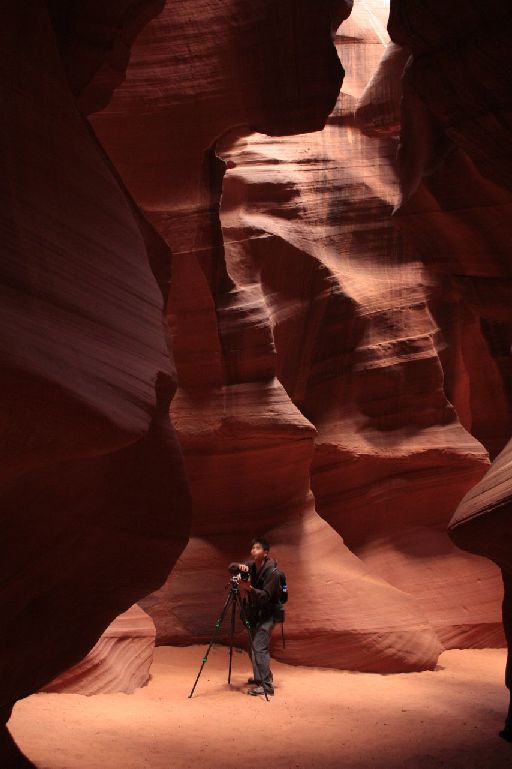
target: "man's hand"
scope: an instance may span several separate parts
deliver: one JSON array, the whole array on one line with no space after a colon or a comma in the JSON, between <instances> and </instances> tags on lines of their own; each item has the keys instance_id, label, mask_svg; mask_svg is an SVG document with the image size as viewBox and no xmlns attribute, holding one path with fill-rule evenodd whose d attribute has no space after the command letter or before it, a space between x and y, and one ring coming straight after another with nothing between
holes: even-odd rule
<instances>
[{"instance_id":1,"label":"man's hand","mask_svg":"<svg viewBox=\"0 0 512 769\"><path fill-rule=\"evenodd\" d=\"M247 572L249 571L249 567L245 564L239 564L239 570L243 572Z\"/></svg>"}]
</instances>

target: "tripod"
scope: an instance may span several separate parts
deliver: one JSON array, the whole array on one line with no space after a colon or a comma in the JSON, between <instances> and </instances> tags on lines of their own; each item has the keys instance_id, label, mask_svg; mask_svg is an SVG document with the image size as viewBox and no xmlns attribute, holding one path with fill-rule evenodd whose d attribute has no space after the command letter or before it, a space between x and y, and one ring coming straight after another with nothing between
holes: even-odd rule
<instances>
[{"instance_id":1,"label":"tripod","mask_svg":"<svg viewBox=\"0 0 512 769\"><path fill-rule=\"evenodd\" d=\"M202 663L191 691L187 698L192 697L204 667L207 661L209 654L217 636L229 606L231 605L230 637L229 642L229 659L228 684L230 684L232 667L233 642L236 620L236 608L239 608L242 621L247 630L251 654L259 678L261 678L259 671L252 639L249 621L240 594L237 577L233 576L230 580L229 585L230 589L229 594L220 615L215 624L215 629L207 650L202 660ZM268 703L269 699L266 690L264 691L265 697Z\"/></svg>"}]
</instances>

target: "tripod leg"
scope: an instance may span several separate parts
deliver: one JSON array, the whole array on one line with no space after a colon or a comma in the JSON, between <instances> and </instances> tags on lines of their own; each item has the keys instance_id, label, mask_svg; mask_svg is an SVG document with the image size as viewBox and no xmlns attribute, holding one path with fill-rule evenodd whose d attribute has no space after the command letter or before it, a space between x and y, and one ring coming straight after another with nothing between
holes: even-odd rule
<instances>
[{"instance_id":1,"label":"tripod leg","mask_svg":"<svg viewBox=\"0 0 512 769\"><path fill-rule=\"evenodd\" d=\"M240 609L242 621L247 630L248 634L249 644L252 659L254 660L254 664L255 670L259 679L262 680L261 672L258 666L256 655L253 643L252 635L249 621L248 621L244 606L239 595L237 597ZM269 702L269 699L267 693L263 684L262 683L264 690L264 695L267 702Z\"/></svg>"},{"instance_id":2,"label":"tripod leg","mask_svg":"<svg viewBox=\"0 0 512 769\"><path fill-rule=\"evenodd\" d=\"M202 663L191 691L187 698L192 697L203 669L220 628L230 601L233 601L233 605L235 603L232 591L231 590L223 608L220 617L216 620L215 629L209 645L205 654L202 660Z\"/></svg>"},{"instance_id":3,"label":"tripod leg","mask_svg":"<svg viewBox=\"0 0 512 769\"><path fill-rule=\"evenodd\" d=\"M231 678L232 666L233 644L235 627L236 619L236 601L232 601L232 609L231 620L230 637L229 660L228 685L230 684Z\"/></svg>"}]
</instances>

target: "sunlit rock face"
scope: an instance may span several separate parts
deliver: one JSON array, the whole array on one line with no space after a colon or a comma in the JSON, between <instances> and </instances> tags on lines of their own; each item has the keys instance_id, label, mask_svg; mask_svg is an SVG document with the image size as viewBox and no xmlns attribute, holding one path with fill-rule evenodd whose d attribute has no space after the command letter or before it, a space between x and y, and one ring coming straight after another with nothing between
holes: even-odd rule
<instances>
[{"instance_id":1,"label":"sunlit rock face","mask_svg":"<svg viewBox=\"0 0 512 769\"><path fill-rule=\"evenodd\" d=\"M176 381L163 314L168 263L168 246L139 212L77 108L57 45L55 7L51 20L44 2L19 2L4 12L1 34L3 55L0 66L3 112L3 143L1 178L3 252L0 269L1 310L0 337L2 432L0 510L2 529L0 560L0 605L9 629L0 638L0 712L6 720L15 700L34 692L78 661L94 646L103 631L117 615L162 583L187 540L189 523L187 491L179 448L167 414ZM0 736L2 766L25 765L6 732Z\"/></svg>"},{"instance_id":2,"label":"sunlit rock face","mask_svg":"<svg viewBox=\"0 0 512 769\"><path fill-rule=\"evenodd\" d=\"M485 555L500 565L505 572L512 574L511 535L512 483L512 442L509 442L495 460L482 480L468 492L457 509L450 523L450 534L456 543L468 550Z\"/></svg>"},{"instance_id":3,"label":"sunlit rock face","mask_svg":"<svg viewBox=\"0 0 512 769\"><path fill-rule=\"evenodd\" d=\"M487 451L462 424L444 380L448 345L451 355L460 354L441 292L444 287L425 253L397 234L390 215L401 194L395 161L399 127L399 82L408 52L387 43L385 4L360 4L338 32L338 52L347 72L338 104L323 133L280 140L255 135L225 142L220 151L228 165L221 210L229 272L255 293L255 283L263 293L277 353L276 374L294 403L317 429L310 479L318 510L371 572L414 597L445 646L490 645L503 641L499 621L500 573L491 564L458 551L446 535L446 525L463 494L481 478L489 463Z\"/></svg>"},{"instance_id":4,"label":"sunlit rock face","mask_svg":"<svg viewBox=\"0 0 512 769\"><path fill-rule=\"evenodd\" d=\"M114 620L103 633L91 651L78 663L44 686L41 691L56 693L72 693L90 695L120 692L129 694L148 683L150 669L153 659L156 631L153 621L138 605L134 605Z\"/></svg>"},{"instance_id":5,"label":"sunlit rock face","mask_svg":"<svg viewBox=\"0 0 512 769\"><path fill-rule=\"evenodd\" d=\"M224 600L225 563L244 553L254 532L267 533L296 593L289 602L286 651L277 642L274 653L292 661L380 671L432 668L443 646L501 644L499 571L486 561L461 552L447 539L446 526L461 497L487 471L489 443L481 443L490 423L481 412L468 424L462 387L451 374L460 356L459 322L429 255L405 242L390 217L401 196L395 157L399 131L400 77L410 49L391 44L386 31L388 8L385 2L359 3L339 30L335 43L347 74L336 107L322 133L302 133L321 126L334 105L340 70L333 56L329 30L347 14L333 15L328 5L297 4L293 36L286 4L254 3L226 2L212 4L168 4L135 43L127 79L106 110L92 119L94 128L136 199L170 245L173 254L169 315L180 385L171 410L184 451L193 500L193 536L166 586L143 602L156 623L159 642L187 643L208 637ZM301 597L306 585L315 595L305 606ZM279 40L279 46L256 45L255 40ZM296 86L306 68L308 73L302 89Z\"/></svg>"}]
</instances>

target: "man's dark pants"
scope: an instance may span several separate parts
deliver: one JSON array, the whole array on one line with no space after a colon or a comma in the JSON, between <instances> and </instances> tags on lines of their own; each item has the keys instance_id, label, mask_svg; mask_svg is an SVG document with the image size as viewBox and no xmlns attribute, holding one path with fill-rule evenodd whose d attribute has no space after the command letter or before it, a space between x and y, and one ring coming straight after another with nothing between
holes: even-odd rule
<instances>
[{"instance_id":1,"label":"man's dark pants","mask_svg":"<svg viewBox=\"0 0 512 769\"><path fill-rule=\"evenodd\" d=\"M253 632L253 643L254 655L251 654L254 677L257 681L261 681L264 686L272 687L272 675L270 669L270 655L269 648L272 631L275 623L272 616L256 623Z\"/></svg>"}]
</instances>

